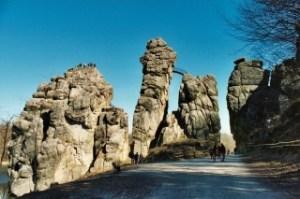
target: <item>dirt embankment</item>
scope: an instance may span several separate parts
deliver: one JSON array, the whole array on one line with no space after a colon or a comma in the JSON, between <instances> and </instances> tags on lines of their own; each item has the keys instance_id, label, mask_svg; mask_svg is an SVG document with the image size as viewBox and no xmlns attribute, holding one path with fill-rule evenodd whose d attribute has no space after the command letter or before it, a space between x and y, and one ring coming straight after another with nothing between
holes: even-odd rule
<instances>
[{"instance_id":1,"label":"dirt embankment","mask_svg":"<svg viewBox=\"0 0 300 199\"><path fill-rule=\"evenodd\" d=\"M300 156L299 151L300 147L296 144L281 144L270 146L262 146L255 149L249 153L249 157L247 161L251 170L260 176L265 178L269 181L271 185L278 189L283 189L288 193L296 198L300 198L300 191L299 187L300 183Z\"/></svg>"}]
</instances>

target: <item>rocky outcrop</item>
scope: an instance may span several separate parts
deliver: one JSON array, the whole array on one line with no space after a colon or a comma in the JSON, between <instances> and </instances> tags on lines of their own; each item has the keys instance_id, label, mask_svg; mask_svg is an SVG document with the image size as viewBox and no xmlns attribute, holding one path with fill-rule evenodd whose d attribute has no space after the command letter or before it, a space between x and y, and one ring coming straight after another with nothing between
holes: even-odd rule
<instances>
[{"instance_id":1,"label":"rocky outcrop","mask_svg":"<svg viewBox=\"0 0 300 199\"><path fill-rule=\"evenodd\" d=\"M271 118L272 129L271 133L272 135L273 141L289 141L299 139L300 119L300 68L295 59L289 59L291 60L286 60L281 64L275 67L275 69L272 74L271 87L279 93L277 98L278 108L278 113L276 119Z\"/></svg>"},{"instance_id":2,"label":"rocky outcrop","mask_svg":"<svg viewBox=\"0 0 300 199\"><path fill-rule=\"evenodd\" d=\"M262 68L262 61L247 61L243 58L235 61L235 67L229 79L228 87L227 102L230 118L231 131L236 141L237 147L239 150L246 147L244 145L250 142L254 132L254 128L263 128L265 124L262 124L262 118L264 118L264 105L265 98L264 94L268 88L269 71L267 71ZM258 97L253 96L255 92Z\"/></svg>"},{"instance_id":3,"label":"rocky outcrop","mask_svg":"<svg viewBox=\"0 0 300 199\"><path fill-rule=\"evenodd\" d=\"M12 138L9 144L9 152L10 162L9 173L11 180L10 188L12 193L18 196L34 191L41 191L47 189L54 183L63 183L73 181L86 175L90 169L94 172L101 172L109 169L112 162L124 160L126 151L128 147L127 128L127 115L120 109L112 108L111 103L113 92L111 85L105 82L102 76L97 70L93 64L87 65L79 65L75 68L71 69L62 76L52 78L50 83L40 85L36 93L33 94L33 98L26 103L24 110L14 123L13 128Z\"/></svg>"},{"instance_id":4,"label":"rocky outcrop","mask_svg":"<svg viewBox=\"0 0 300 199\"><path fill-rule=\"evenodd\" d=\"M176 56L175 52L169 47L168 47L166 42L159 38L150 40L147 44L147 50L140 60L143 65L143 76L142 87L140 92L141 96L138 100L133 117L133 125L132 134L134 142L134 153L138 153L145 157L147 156L150 144L155 138L157 132L161 130L161 125L166 118L168 103L168 90L172 76L172 73Z\"/></svg>"},{"instance_id":5,"label":"rocky outcrop","mask_svg":"<svg viewBox=\"0 0 300 199\"><path fill-rule=\"evenodd\" d=\"M269 71L262 69L261 62L257 61L247 62L243 59L237 60L235 68L229 80L227 100L230 117L231 130L234 135L238 151L244 151L248 149L251 144L255 144L283 141L289 141L299 139L300 119L300 46L300 41L298 37L296 45L297 50L294 58L283 61L283 63L275 66L270 76ZM299 35L300 27L298 22L296 29Z\"/></svg>"},{"instance_id":6,"label":"rocky outcrop","mask_svg":"<svg viewBox=\"0 0 300 199\"><path fill-rule=\"evenodd\" d=\"M99 123L96 129L94 136L95 140L94 147L94 162L90 170L93 173L98 173L108 171L113 169L113 164L119 165L119 164L128 160L129 149L128 138L128 118L127 114L122 109L113 107L103 109L98 121Z\"/></svg>"},{"instance_id":7,"label":"rocky outcrop","mask_svg":"<svg viewBox=\"0 0 300 199\"><path fill-rule=\"evenodd\" d=\"M216 82L215 78L211 76L199 77L194 77L189 74L185 74L183 77L180 89L179 96L179 101L178 120L180 125L184 130L187 137L205 140L220 141L220 136L219 132L220 128L220 120L218 112L219 110L217 98L218 93L217 92Z\"/></svg>"},{"instance_id":8,"label":"rocky outcrop","mask_svg":"<svg viewBox=\"0 0 300 199\"><path fill-rule=\"evenodd\" d=\"M162 145L176 143L181 142L187 139L187 137L184 132L182 128L179 125L175 114L177 112L170 114L167 117L166 122L166 126L163 128L162 129L159 135L158 141L157 145Z\"/></svg>"},{"instance_id":9,"label":"rocky outcrop","mask_svg":"<svg viewBox=\"0 0 300 199\"><path fill-rule=\"evenodd\" d=\"M298 125L300 108L300 71L296 63L295 59L286 60L281 64L275 67L271 75L268 70L263 70L261 62L253 61L247 62L243 59L236 61L235 71L234 69L229 80L227 100L230 117L231 130L234 136L239 151L244 151L248 149L251 144L257 144L296 139L298 135L298 130L300 126ZM269 84L267 83L271 77Z\"/></svg>"}]
</instances>

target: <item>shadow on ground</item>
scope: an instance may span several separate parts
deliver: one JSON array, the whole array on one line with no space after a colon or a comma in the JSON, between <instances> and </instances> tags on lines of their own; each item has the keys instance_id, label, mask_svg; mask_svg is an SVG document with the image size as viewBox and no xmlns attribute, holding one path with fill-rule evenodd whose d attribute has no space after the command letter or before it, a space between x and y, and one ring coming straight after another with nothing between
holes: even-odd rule
<instances>
[{"instance_id":1,"label":"shadow on ground","mask_svg":"<svg viewBox=\"0 0 300 199\"><path fill-rule=\"evenodd\" d=\"M68 198L72 199L81 198L108 199L112 198L121 199L129 199L154 198L158 199L163 198L191 198L212 199L216 198L241 199L288 199L288 195L280 190L273 190L265 185L258 176L253 175L241 160L241 157L236 156L232 156L225 162L213 162L207 159L184 160L177 162L172 162L156 163L140 165L137 169L129 170L114 174L108 174L96 177L87 180L70 183L62 185L58 185L47 191L38 193L33 193L25 196L22 198Z\"/></svg>"}]
</instances>

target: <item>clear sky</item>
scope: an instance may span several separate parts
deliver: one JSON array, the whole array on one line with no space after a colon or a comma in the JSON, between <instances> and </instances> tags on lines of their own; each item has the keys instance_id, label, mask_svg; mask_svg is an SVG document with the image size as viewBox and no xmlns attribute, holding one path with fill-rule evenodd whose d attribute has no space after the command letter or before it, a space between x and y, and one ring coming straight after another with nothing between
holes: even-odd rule
<instances>
[{"instance_id":1,"label":"clear sky","mask_svg":"<svg viewBox=\"0 0 300 199\"><path fill-rule=\"evenodd\" d=\"M139 62L139 57L144 53L147 40L157 37L162 37L177 53L177 59L176 66L196 75L214 74L218 82L220 112L222 128L222 132L229 132L229 124L226 103L227 82L233 67L233 61L240 57L247 57L247 53L242 49L245 44L229 36L230 28L223 16L236 16L236 7L238 0L217 0L211 1L203 0L68 0L0 0L0 118L4 119L13 114L19 114L25 104L40 83L49 81L52 76L61 75L69 68L79 63L95 63L105 78L114 88L114 95L113 104L126 110L129 114L130 124L139 93L142 76L142 66ZM170 92L170 111L177 109L177 103L180 77L175 75L172 81Z\"/></svg>"}]
</instances>

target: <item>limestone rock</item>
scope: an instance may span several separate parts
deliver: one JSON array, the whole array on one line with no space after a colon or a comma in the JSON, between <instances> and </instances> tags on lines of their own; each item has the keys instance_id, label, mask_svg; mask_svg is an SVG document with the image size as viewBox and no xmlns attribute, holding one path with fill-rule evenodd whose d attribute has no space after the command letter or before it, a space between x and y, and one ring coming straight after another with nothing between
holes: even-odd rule
<instances>
[{"instance_id":1,"label":"limestone rock","mask_svg":"<svg viewBox=\"0 0 300 199\"><path fill-rule=\"evenodd\" d=\"M204 140L208 140L211 138L216 141L220 139L219 135L220 125L220 119L218 113L219 109L217 99L218 92L217 94L216 80L212 76L198 77L194 77L189 74L185 74L182 80L179 95L179 101L178 120L180 125L184 130L185 134L190 138L195 138Z\"/></svg>"},{"instance_id":2,"label":"limestone rock","mask_svg":"<svg viewBox=\"0 0 300 199\"><path fill-rule=\"evenodd\" d=\"M138 153L145 157L147 156L150 144L154 139L161 123L165 120L168 100L168 90L176 57L175 52L169 47L168 47L166 42L159 38L150 40L147 44L147 50L140 60L143 65L143 80L140 95L141 95L136 106L133 118L133 125L132 134L134 142L134 153Z\"/></svg>"},{"instance_id":3,"label":"limestone rock","mask_svg":"<svg viewBox=\"0 0 300 199\"><path fill-rule=\"evenodd\" d=\"M111 137L106 146L109 150L110 155L114 154L116 156L110 160L105 159L104 164L111 165L111 160L120 159L121 162L124 158L124 154L119 152L126 149L128 144L127 133L127 118L124 113L120 110L107 113L106 111L111 107L112 93L112 87L103 78L92 63L88 65L81 65L71 69L62 76L52 78L50 83L40 85L37 90L32 99L26 103L24 110L14 123L13 128L12 138L9 144L9 151L10 163L9 172L11 179L11 192L18 196L34 191L41 191L47 189L54 183L64 183L73 181L86 175L90 167L98 158L95 153L95 149L99 149L98 144L99 140L98 133L98 129L105 128L107 123L101 123L101 119L105 113L109 121L115 123L107 125Z\"/></svg>"}]
</instances>

